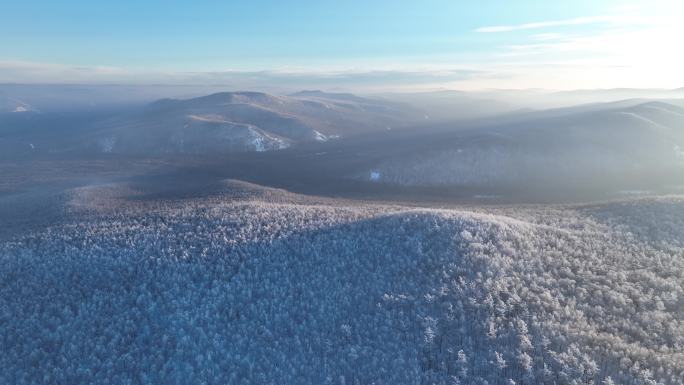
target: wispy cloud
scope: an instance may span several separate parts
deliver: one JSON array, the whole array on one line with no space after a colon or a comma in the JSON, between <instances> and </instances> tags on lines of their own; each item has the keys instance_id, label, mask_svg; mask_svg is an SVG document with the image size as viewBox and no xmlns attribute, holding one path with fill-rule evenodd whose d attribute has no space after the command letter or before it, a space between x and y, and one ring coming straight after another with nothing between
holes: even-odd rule
<instances>
[{"instance_id":1,"label":"wispy cloud","mask_svg":"<svg viewBox=\"0 0 684 385\"><path fill-rule=\"evenodd\" d=\"M89 82L93 80L109 78L123 77L127 75L128 71L119 67L107 66L73 66L61 64L27 61L11 59L4 59L0 58L0 82L12 83L25 82L37 83L42 82L53 82L57 80L64 82Z\"/></svg>"},{"instance_id":2,"label":"wispy cloud","mask_svg":"<svg viewBox=\"0 0 684 385\"><path fill-rule=\"evenodd\" d=\"M489 33L506 32L556 27L565 26L571 26L602 23L607 24L616 24L633 23L643 21L643 20L634 16L622 15L604 15L600 16L596 16L580 17L568 19L535 22L515 25L509 25L487 26L478 28L474 31L481 33Z\"/></svg>"},{"instance_id":3,"label":"wispy cloud","mask_svg":"<svg viewBox=\"0 0 684 385\"><path fill-rule=\"evenodd\" d=\"M557 33L539 33L541 34L536 34L531 36L532 40L539 41L549 41L556 40L573 36L573 35Z\"/></svg>"}]
</instances>

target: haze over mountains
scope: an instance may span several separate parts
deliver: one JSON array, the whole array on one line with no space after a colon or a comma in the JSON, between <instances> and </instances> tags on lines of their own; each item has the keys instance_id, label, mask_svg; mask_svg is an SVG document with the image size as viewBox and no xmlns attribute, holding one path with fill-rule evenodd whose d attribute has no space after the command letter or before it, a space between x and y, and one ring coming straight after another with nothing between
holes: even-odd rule
<instances>
[{"instance_id":1,"label":"haze over mountains","mask_svg":"<svg viewBox=\"0 0 684 385\"><path fill-rule=\"evenodd\" d=\"M424 118L421 112L403 104L358 97L348 94L329 94L318 91L308 91L286 96L282 95L277 96L258 92L224 92L185 100L163 99L141 107L136 107L107 114L106 118L93 118L77 127L45 127L50 131L62 130L62 143L47 144L50 152L81 151L94 151L135 154L153 154L176 153L203 154L252 151L264 151L282 149L297 143L309 141L322 141L410 125ZM2 122L9 126L21 123L21 119L39 119L28 113L35 110L27 104L7 99L8 110L12 112L25 112L24 116L9 116ZM17 137L5 136L6 141L21 140L24 133L15 131ZM30 121L29 125L36 126L35 122Z\"/></svg>"},{"instance_id":2,"label":"haze over mountains","mask_svg":"<svg viewBox=\"0 0 684 385\"><path fill-rule=\"evenodd\" d=\"M374 168L379 173L376 179L394 183L414 185L462 185L513 184L525 181L546 181L587 182L608 178L630 178L636 180L657 173L679 175L684 169L684 109L669 103L632 101L628 103L593 105L550 111L512 114L477 128L456 132L440 132L439 143L418 148L393 160L385 160Z\"/></svg>"},{"instance_id":3,"label":"haze over mountains","mask_svg":"<svg viewBox=\"0 0 684 385\"><path fill-rule=\"evenodd\" d=\"M290 175L290 180L317 178L319 184L331 185L360 183L412 187L477 189L479 195L505 195L504 191L544 186L571 191L584 185L607 191L667 189L676 192L684 183L684 111L678 90L608 90L544 93L549 99L517 109L507 102L515 94L524 105L526 95L539 95L543 91L455 92L358 96L352 94L303 91L282 95L248 91L222 92L191 98L165 98L147 103L133 97L130 106L104 99L101 107L85 107L74 101L69 108L46 102L57 88L50 86L41 94L38 87L3 87L5 113L0 114L0 149L4 158L40 159L44 157L119 156L154 157L192 156L201 159L230 156L234 165L223 170L234 178L239 163L250 169L253 180L268 184L277 173ZM71 88L71 96L101 95L112 87ZM586 100L592 102L542 110L542 104L564 104L574 100ZM305 190L312 182L297 183ZM17 89L22 99L10 95ZM435 116L431 110L447 111ZM249 153L264 153L254 159ZM647 95L670 98L649 99ZM161 87L166 92L179 89ZM628 95L629 99L610 99ZM147 95L160 90L147 90ZM301 159L316 159L313 163Z\"/></svg>"},{"instance_id":4,"label":"haze over mountains","mask_svg":"<svg viewBox=\"0 0 684 385\"><path fill-rule=\"evenodd\" d=\"M387 129L389 127L406 125L417 120L418 112L412 112L405 106L344 95L329 95L322 93L301 93L290 96L278 96L254 92L227 92L186 100L161 99L138 112L103 122L104 129L98 133L101 149L105 151L139 153L212 153L230 151L262 151L282 149L300 142L329 140L361 133Z\"/></svg>"},{"instance_id":5,"label":"haze over mountains","mask_svg":"<svg viewBox=\"0 0 684 385\"><path fill-rule=\"evenodd\" d=\"M673 100L681 102L684 97L684 89L596 89L561 91L557 91L538 89L528 89L512 90L500 89L473 91L460 91L450 90L381 94L379 96L408 103L422 109L429 114L433 121L469 120L510 113L565 108L580 105L599 104L627 100Z\"/></svg>"}]
</instances>

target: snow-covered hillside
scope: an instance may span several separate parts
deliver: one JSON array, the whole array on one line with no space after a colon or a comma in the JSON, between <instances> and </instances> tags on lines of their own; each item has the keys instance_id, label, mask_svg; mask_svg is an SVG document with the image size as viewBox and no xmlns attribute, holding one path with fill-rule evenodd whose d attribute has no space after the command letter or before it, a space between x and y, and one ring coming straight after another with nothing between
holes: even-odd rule
<instances>
[{"instance_id":1,"label":"snow-covered hillside","mask_svg":"<svg viewBox=\"0 0 684 385\"><path fill-rule=\"evenodd\" d=\"M80 146L93 146L104 152L148 154L171 153L220 153L246 151L264 151L285 148L294 143L320 141L384 129L387 125L398 126L410 124L419 114L401 105L353 96L341 99L335 94L330 95L321 92L279 96L256 92L224 92L186 100L168 99L160 100L137 112L120 114L94 124L90 134L77 140ZM98 144L104 141L113 145L104 147Z\"/></svg>"},{"instance_id":2,"label":"snow-covered hillside","mask_svg":"<svg viewBox=\"0 0 684 385\"><path fill-rule=\"evenodd\" d=\"M130 186L91 187L74 190L66 209L70 214L64 222L0 246L0 370L0 382L15 384L55 383L250 384L602 384L681 384L684 377L684 201L680 198L647 199L600 205L478 208L441 210L317 200L228 180L224 193L205 198L168 201L150 200Z\"/></svg>"}]
</instances>

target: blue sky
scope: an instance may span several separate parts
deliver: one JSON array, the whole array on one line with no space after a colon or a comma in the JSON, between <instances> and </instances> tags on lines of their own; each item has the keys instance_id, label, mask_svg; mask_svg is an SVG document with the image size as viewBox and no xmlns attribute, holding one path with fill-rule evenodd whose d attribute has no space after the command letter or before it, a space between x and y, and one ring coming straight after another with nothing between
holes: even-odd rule
<instances>
[{"instance_id":1,"label":"blue sky","mask_svg":"<svg viewBox=\"0 0 684 385\"><path fill-rule=\"evenodd\" d=\"M551 88L635 86L679 87L682 77L671 79L661 74L665 71L675 77L682 60L675 43L683 8L677 0L635 1L594 0L556 1L509 0L449 1L445 0L285 1L262 0L242 1L82 1L16 1L0 0L0 82L222 83L260 88L264 86L390 89L473 88ZM658 62L668 61L668 69L658 68ZM648 50L644 55L634 55L635 49ZM651 62L643 62L645 54Z\"/></svg>"}]
</instances>

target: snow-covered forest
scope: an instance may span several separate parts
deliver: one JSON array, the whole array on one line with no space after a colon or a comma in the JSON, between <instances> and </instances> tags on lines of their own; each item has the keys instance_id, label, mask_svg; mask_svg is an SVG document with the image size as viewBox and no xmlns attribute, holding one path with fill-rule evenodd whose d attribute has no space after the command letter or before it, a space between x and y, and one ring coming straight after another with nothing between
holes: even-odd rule
<instances>
[{"instance_id":1,"label":"snow-covered forest","mask_svg":"<svg viewBox=\"0 0 684 385\"><path fill-rule=\"evenodd\" d=\"M684 385L684 55L676 42L684 33L684 0L474 1L277 1L131 1L4 1L0 7L0 385Z\"/></svg>"},{"instance_id":2,"label":"snow-covered forest","mask_svg":"<svg viewBox=\"0 0 684 385\"><path fill-rule=\"evenodd\" d=\"M684 371L684 199L672 197L590 205L505 207L501 206L441 209L309 199L275 190L229 184L233 194L191 199L163 200L136 199L134 190L115 186L81 188L71 191L65 221L0 244L0 384L367 384L683 384Z\"/></svg>"}]
</instances>

